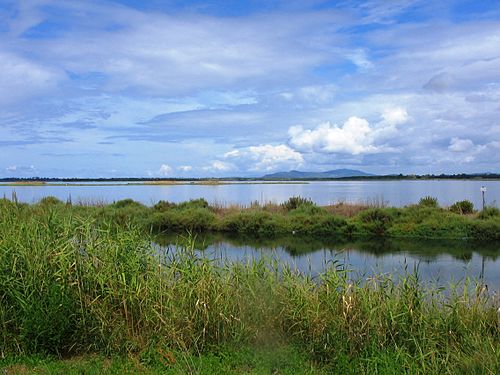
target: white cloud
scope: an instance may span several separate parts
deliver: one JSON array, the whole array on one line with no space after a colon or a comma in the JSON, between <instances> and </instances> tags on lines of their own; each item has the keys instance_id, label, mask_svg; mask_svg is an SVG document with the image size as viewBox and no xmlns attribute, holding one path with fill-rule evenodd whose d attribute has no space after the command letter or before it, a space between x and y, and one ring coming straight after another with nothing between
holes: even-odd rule
<instances>
[{"instance_id":1,"label":"white cloud","mask_svg":"<svg viewBox=\"0 0 500 375\"><path fill-rule=\"evenodd\" d=\"M297 150L307 152L332 153L346 153L355 155L369 153L376 153L386 150L381 147L374 146L374 131L370 126L367 120L353 116L348 119L342 126L332 125L328 122L322 124L312 130L303 128L302 126L294 126L289 129L289 144Z\"/></svg>"},{"instance_id":2,"label":"white cloud","mask_svg":"<svg viewBox=\"0 0 500 375\"><path fill-rule=\"evenodd\" d=\"M409 117L407 112L405 108L399 107L395 107L391 108L385 109L382 115L383 120L388 124L394 126L400 125L405 123L408 121Z\"/></svg>"},{"instance_id":3,"label":"white cloud","mask_svg":"<svg viewBox=\"0 0 500 375\"><path fill-rule=\"evenodd\" d=\"M35 166L33 165L11 165L4 169L8 172L11 173L31 173L35 172Z\"/></svg>"},{"instance_id":4,"label":"white cloud","mask_svg":"<svg viewBox=\"0 0 500 375\"><path fill-rule=\"evenodd\" d=\"M41 65L30 61L12 53L0 50L0 104L6 104L35 95L47 89L55 87L56 83L61 77L52 70L44 67Z\"/></svg>"},{"instance_id":5,"label":"white cloud","mask_svg":"<svg viewBox=\"0 0 500 375\"><path fill-rule=\"evenodd\" d=\"M143 12L110 3L62 3L55 5L75 26L56 39L31 44L30 48L57 63L60 69L81 75L97 72L106 75L106 89L111 92L134 87L156 94L176 93L215 87L222 88L230 86L241 80L250 80L264 82L275 81L277 77L288 80L291 74L296 76L319 64L340 58L339 52L331 48L339 37L330 31L342 25L334 23L340 18L337 12L328 11L285 14L258 15L246 17L217 17L192 13L173 14L156 12ZM109 18L103 15L113 14L113 28L109 28Z\"/></svg>"},{"instance_id":6,"label":"white cloud","mask_svg":"<svg viewBox=\"0 0 500 375\"><path fill-rule=\"evenodd\" d=\"M203 170L213 172L227 172L235 169L234 165L230 163L224 162L219 160L215 160L208 166L202 168Z\"/></svg>"},{"instance_id":7,"label":"white cloud","mask_svg":"<svg viewBox=\"0 0 500 375\"><path fill-rule=\"evenodd\" d=\"M357 67L363 70L371 69L374 66L368 58L365 50L361 49L354 49L356 50L348 51L346 53L346 57L350 59Z\"/></svg>"},{"instance_id":8,"label":"white cloud","mask_svg":"<svg viewBox=\"0 0 500 375\"><path fill-rule=\"evenodd\" d=\"M304 162L302 155L288 146L283 144L274 146L267 144L266 145L252 146L227 152L224 157L235 161L242 167L252 171L268 171L285 167L296 167L302 165Z\"/></svg>"},{"instance_id":9,"label":"white cloud","mask_svg":"<svg viewBox=\"0 0 500 375\"><path fill-rule=\"evenodd\" d=\"M455 137L451 139L448 149L453 152L464 152L469 151L474 148L474 143L469 139L462 139Z\"/></svg>"},{"instance_id":10,"label":"white cloud","mask_svg":"<svg viewBox=\"0 0 500 375\"><path fill-rule=\"evenodd\" d=\"M172 172L173 168L166 164L162 164L159 169L158 172L159 175L165 176L169 175Z\"/></svg>"},{"instance_id":11,"label":"white cloud","mask_svg":"<svg viewBox=\"0 0 500 375\"><path fill-rule=\"evenodd\" d=\"M177 168L177 169L183 172L187 172L192 171L193 167L189 165L182 165L178 167Z\"/></svg>"}]
</instances>

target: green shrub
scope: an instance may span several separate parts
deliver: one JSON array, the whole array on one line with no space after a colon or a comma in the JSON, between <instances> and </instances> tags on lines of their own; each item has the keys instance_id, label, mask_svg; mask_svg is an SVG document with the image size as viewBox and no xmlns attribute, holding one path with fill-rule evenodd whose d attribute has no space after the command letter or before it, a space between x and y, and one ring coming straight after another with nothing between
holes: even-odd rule
<instances>
[{"instance_id":1,"label":"green shrub","mask_svg":"<svg viewBox=\"0 0 500 375\"><path fill-rule=\"evenodd\" d=\"M263 235L273 235L280 232L285 232L286 224L282 215L274 215L266 211L254 210L250 210L231 214L223 219L220 225L220 230L236 233Z\"/></svg>"},{"instance_id":2,"label":"green shrub","mask_svg":"<svg viewBox=\"0 0 500 375\"><path fill-rule=\"evenodd\" d=\"M500 209L499 209L496 207L486 207L479 213L478 218L482 219L486 219L500 216Z\"/></svg>"},{"instance_id":3,"label":"green shrub","mask_svg":"<svg viewBox=\"0 0 500 375\"><path fill-rule=\"evenodd\" d=\"M358 216L354 218L355 230L361 234L368 235L380 236L384 236L392 224L393 220L397 216L399 212L397 209L389 208L373 208L361 212Z\"/></svg>"},{"instance_id":4,"label":"green shrub","mask_svg":"<svg viewBox=\"0 0 500 375\"><path fill-rule=\"evenodd\" d=\"M302 204L300 205L296 208L290 211L290 213L294 215L299 214L310 215L327 214L327 211L322 207L318 206L313 203L311 204Z\"/></svg>"},{"instance_id":5,"label":"green shrub","mask_svg":"<svg viewBox=\"0 0 500 375\"><path fill-rule=\"evenodd\" d=\"M177 206L175 203L167 201L161 200L160 199L153 207L153 209L157 211L163 211L168 210Z\"/></svg>"},{"instance_id":6,"label":"green shrub","mask_svg":"<svg viewBox=\"0 0 500 375\"><path fill-rule=\"evenodd\" d=\"M286 201L281 204L282 207L288 211L294 210L300 207L309 206L316 206L314 202L312 200L298 196L293 196L295 197L291 197Z\"/></svg>"},{"instance_id":7,"label":"green shrub","mask_svg":"<svg viewBox=\"0 0 500 375\"><path fill-rule=\"evenodd\" d=\"M44 206L59 205L63 204L63 202L57 198L53 196L48 196L44 197L38 202L39 204Z\"/></svg>"},{"instance_id":8,"label":"green shrub","mask_svg":"<svg viewBox=\"0 0 500 375\"><path fill-rule=\"evenodd\" d=\"M390 222L392 219L391 215L388 214L385 210L377 208L372 208L374 209L369 209L361 212L358 216L358 217L361 221L365 223L369 223L378 221L385 222Z\"/></svg>"},{"instance_id":9,"label":"green shrub","mask_svg":"<svg viewBox=\"0 0 500 375\"><path fill-rule=\"evenodd\" d=\"M110 207L115 208L137 207L143 207L145 206L140 203L131 199L125 199L117 201L110 205Z\"/></svg>"},{"instance_id":10,"label":"green shrub","mask_svg":"<svg viewBox=\"0 0 500 375\"><path fill-rule=\"evenodd\" d=\"M198 208L209 208L209 205L207 201L203 198L198 198L200 199L192 199L186 202L184 202L177 204L177 208L181 209Z\"/></svg>"},{"instance_id":11,"label":"green shrub","mask_svg":"<svg viewBox=\"0 0 500 375\"><path fill-rule=\"evenodd\" d=\"M439 207L438 203L437 198L429 196L426 196L420 199L418 205L426 207L438 208Z\"/></svg>"},{"instance_id":12,"label":"green shrub","mask_svg":"<svg viewBox=\"0 0 500 375\"><path fill-rule=\"evenodd\" d=\"M455 203L449 208L452 212L460 214L470 214L474 212L474 206L472 202L468 200L464 200Z\"/></svg>"},{"instance_id":13,"label":"green shrub","mask_svg":"<svg viewBox=\"0 0 500 375\"><path fill-rule=\"evenodd\" d=\"M205 208L187 208L183 210L170 210L157 213L150 218L150 226L161 231L166 231L183 232L187 230L192 231L212 230L215 222L215 215L209 210Z\"/></svg>"},{"instance_id":14,"label":"green shrub","mask_svg":"<svg viewBox=\"0 0 500 375\"><path fill-rule=\"evenodd\" d=\"M491 218L487 219L473 221L468 228L468 236L475 239L479 240L488 241L500 241L500 222Z\"/></svg>"}]
</instances>

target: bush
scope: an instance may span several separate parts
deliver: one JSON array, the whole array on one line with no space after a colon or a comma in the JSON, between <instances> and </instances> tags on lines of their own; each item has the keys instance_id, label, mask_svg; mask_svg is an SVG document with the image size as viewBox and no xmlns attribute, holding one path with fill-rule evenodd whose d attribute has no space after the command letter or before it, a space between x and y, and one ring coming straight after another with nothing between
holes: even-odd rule
<instances>
[{"instance_id":1,"label":"bush","mask_svg":"<svg viewBox=\"0 0 500 375\"><path fill-rule=\"evenodd\" d=\"M175 232L186 231L186 230L199 232L200 231L213 229L213 227L215 220L215 215L210 210L203 208L189 208L182 211L178 210L171 210L157 213L150 218L150 226L156 229L166 231L170 230Z\"/></svg>"},{"instance_id":2,"label":"bush","mask_svg":"<svg viewBox=\"0 0 500 375\"><path fill-rule=\"evenodd\" d=\"M482 219L486 219L500 216L500 209L499 209L495 207L486 207L479 213L478 218Z\"/></svg>"},{"instance_id":3,"label":"bush","mask_svg":"<svg viewBox=\"0 0 500 375\"><path fill-rule=\"evenodd\" d=\"M468 229L468 236L477 240L488 241L500 241L500 224L498 221L490 220L473 221Z\"/></svg>"},{"instance_id":4,"label":"bush","mask_svg":"<svg viewBox=\"0 0 500 375\"><path fill-rule=\"evenodd\" d=\"M140 203L131 199L125 199L117 201L110 205L110 207L116 208L135 207L142 207L144 206Z\"/></svg>"},{"instance_id":5,"label":"bush","mask_svg":"<svg viewBox=\"0 0 500 375\"><path fill-rule=\"evenodd\" d=\"M361 221L365 223L380 222L384 223L388 223L392 221L394 214L391 209L386 209L372 208L374 209L369 209L360 213L358 216Z\"/></svg>"},{"instance_id":6,"label":"bush","mask_svg":"<svg viewBox=\"0 0 500 375\"><path fill-rule=\"evenodd\" d=\"M304 204L299 206L291 211L294 215L298 214L313 215L323 214L327 214L327 211L322 207L318 206L314 204Z\"/></svg>"},{"instance_id":7,"label":"bush","mask_svg":"<svg viewBox=\"0 0 500 375\"><path fill-rule=\"evenodd\" d=\"M274 215L266 211L251 210L247 211L244 211L228 215L220 224L220 230L228 232L249 234L258 235L272 235L286 231L286 223L282 215Z\"/></svg>"},{"instance_id":8,"label":"bush","mask_svg":"<svg viewBox=\"0 0 500 375\"><path fill-rule=\"evenodd\" d=\"M393 208L373 208L362 212L350 222L355 225L353 229L361 235L378 236L385 236L392 225L395 218L400 216L400 210Z\"/></svg>"},{"instance_id":9,"label":"bush","mask_svg":"<svg viewBox=\"0 0 500 375\"><path fill-rule=\"evenodd\" d=\"M298 196L293 196L295 197L290 197L287 201L283 202L281 206L288 211L290 211L296 209L300 207L309 206L309 207L317 205L309 199Z\"/></svg>"},{"instance_id":10,"label":"bush","mask_svg":"<svg viewBox=\"0 0 500 375\"><path fill-rule=\"evenodd\" d=\"M437 208L439 207L438 203L437 198L429 196L426 196L420 199L418 204L421 206L428 207Z\"/></svg>"},{"instance_id":11,"label":"bush","mask_svg":"<svg viewBox=\"0 0 500 375\"><path fill-rule=\"evenodd\" d=\"M157 211L163 211L176 207L176 204L172 202L161 200L160 199L153 207L153 209Z\"/></svg>"},{"instance_id":12,"label":"bush","mask_svg":"<svg viewBox=\"0 0 500 375\"><path fill-rule=\"evenodd\" d=\"M39 201L40 206L41 205L47 206L52 205L58 205L63 204L63 202L57 198L53 196L48 196L43 198Z\"/></svg>"},{"instance_id":13,"label":"bush","mask_svg":"<svg viewBox=\"0 0 500 375\"><path fill-rule=\"evenodd\" d=\"M200 208L209 208L209 205L207 201L203 198L198 198L200 199L192 199L189 201L180 203L176 206L180 209Z\"/></svg>"},{"instance_id":14,"label":"bush","mask_svg":"<svg viewBox=\"0 0 500 375\"><path fill-rule=\"evenodd\" d=\"M470 214L474 212L474 207L473 203L468 200L464 200L455 203L448 209L453 212L459 214Z\"/></svg>"}]
</instances>

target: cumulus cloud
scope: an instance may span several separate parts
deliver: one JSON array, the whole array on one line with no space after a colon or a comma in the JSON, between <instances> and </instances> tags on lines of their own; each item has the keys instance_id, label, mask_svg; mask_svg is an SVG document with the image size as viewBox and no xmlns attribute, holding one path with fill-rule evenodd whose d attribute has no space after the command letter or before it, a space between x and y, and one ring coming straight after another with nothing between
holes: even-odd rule
<instances>
[{"instance_id":1,"label":"cumulus cloud","mask_svg":"<svg viewBox=\"0 0 500 375\"><path fill-rule=\"evenodd\" d=\"M210 165L202 168L205 171L220 173L221 172L227 172L235 169L234 165L230 163L225 162L218 160L214 160L216 161L212 161Z\"/></svg>"},{"instance_id":2,"label":"cumulus cloud","mask_svg":"<svg viewBox=\"0 0 500 375\"><path fill-rule=\"evenodd\" d=\"M284 167L296 167L303 164L304 160L302 155L288 146L283 144L274 146L267 144L266 145L252 146L231 151L225 154L224 157L232 160L252 171L269 171Z\"/></svg>"},{"instance_id":3,"label":"cumulus cloud","mask_svg":"<svg viewBox=\"0 0 500 375\"><path fill-rule=\"evenodd\" d=\"M474 148L474 143L469 139L462 139L455 137L451 139L448 149L453 152L464 152L469 151Z\"/></svg>"},{"instance_id":4,"label":"cumulus cloud","mask_svg":"<svg viewBox=\"0 0 500 375\"><path fill-rule=\"evenodd\" d=\"M382 151L383 149L374 145L373 130L366 119L353 116L348 119L342 126L332 125L328 122L324 123L313 129L305 129L301 126L292 126L288 132L290 145L297 150L305 152L334 153L348 153L354 155L368 153L374 153Z\"/></svg>"},{"instance_id":5,"label":"cumulus cloud","mask_svg":"<svg viewBox=\"0 0 500 375\"><path fill-rule=\"evenodd\" d=\"M403 124L407 122L409 118L408 114L405 108L399 107L392 107L394 108L389 108L384 110L382 117L385 122L390 125L395 126Z\"/></svg>"},{"instance_id":6,"label":"cumulus cloud","mask_svg":"<svg viewBox=\"0 0 500 375\"><path fill-rule=\"evenodd\" d=\"M158 172L158 174L162 176L166 176L170 174L172 172L173 168L170 166L166 164L162 164L159 169Z\"/></svg>"},{"instance_id":7,"label":"cumulus cloud","mask_svg":"<svg viewBox=\"0 0 500 375\"><path fill-rule=\"evenodd\" d=\"M183 172L187 172L192 171L193 167L189 165L182 165L178 167L177 168L177 169Z\"/></svg>"}]
</instances>

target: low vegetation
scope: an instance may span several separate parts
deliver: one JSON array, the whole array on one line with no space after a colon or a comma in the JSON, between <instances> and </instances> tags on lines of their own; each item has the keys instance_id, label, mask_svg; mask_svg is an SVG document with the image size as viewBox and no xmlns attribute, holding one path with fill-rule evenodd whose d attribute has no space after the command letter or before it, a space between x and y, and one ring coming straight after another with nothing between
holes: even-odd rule
<instances>
[{"instance_id":1,"label":"low vegetation","mask_svg":"<svg viewBox=\"0 0 500 375\"><path fill-rule=\"evenodd\" d=\"M73 215L119 226L128 223L132 223L149 233L219 232L229 234L248 235L264 237L303 236L314 236L342 241L375 238L463 239L485 241L500 241L500 210L495 207L487 207L482 211L476 212L472 203L466 200L457 202L448 208L439 207L436 198L425 197L417 204L401 208L385 207L379 204L367 205L352 205L344 203L328 206L318 206L311 200L299 197L293 197L281 204L265 204L253 203L248 206L223 206L211 205L202 198L180 203L161 201L150 207L130 199L121 200L110 204L86 202L63 202L51 196L42 199L37 204L29 205L3 199L3 207L11 206L27 215L48 209L53 215L69 216Z\"/></svg>"},{"instance_id":2,"label":"low vegetation","mask_svg":"<svg viewBox=\"0 0 500 375\"><path fill-rule=\"evenodd\" d=\"M53 197L45 197L39 203L32 205L10 202L18 210L30 212L49 209L57 215L87 217L113 225L120 225L131 222L149 232L163 233L208 232L219 232L266 237L272 237L289 235L302 236L320 236L337 240L345 240L369 238L465 239L491 241L500 240L500 210L495 207L488 207L479 212L474 211L473 203L466 201L457 202L448 208L439 207L435 198L429 197L422 198L419 203L402 208L384 207L380 205L352 205L343 203L322 207L307 199L299 197L293 197L281 204L264 204L254 203L248 206L219 206L209 205L203 198L180 203L160 201L150 208L128 198L111 204L84 202L73 204L70 200L64 203ZM10 201L4 199L4 206Z\"/></svg>"},{"instance_id":3,"label":"low vegetation","mask_svg":"<svg viewBox=\"0 0 500 375\"><path fill-rule=\"evenodd\" d=\"M336 263L315 279L283 267L272 259L243 263L215 263L196 255L189 237L173 252L158 247L132 217L155 210L130 202L106 206L95 215L95 207L68 208L64 203L47 200L32 207L0 199L0 367L5 373L45 368L77 373L87 362L89 369L132 372L279 373L498 373L500 369L499 300L482 285L468 282L444 290L420 283L417 270L403 275L398 279L385 275L363 280L350 280L342 265ZM323 231L310 217L321 219L323 227L334 228L353 225L347 220L301 206L276 214L261 208L223 215L200 200L159 211L160 216L169 213L171 222L203 227L214 220L248 230L275 227L296 222L311 231ZM369 209L354 218L372 231L389 231L402 214L397 209ZM435 208L414 207L413 217L422 217ZM54 364L50 358L67 358ZM445 211L443 215L461 216ZM493 220L473 218L479 222Z\"/></svg>"}]
</instances>

